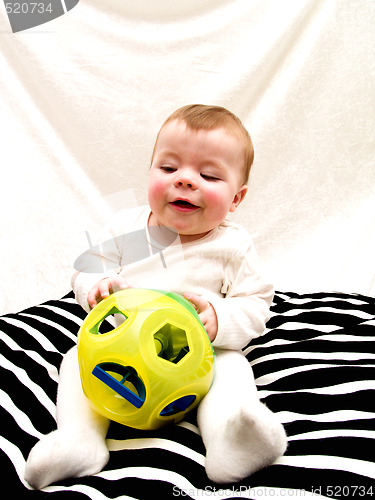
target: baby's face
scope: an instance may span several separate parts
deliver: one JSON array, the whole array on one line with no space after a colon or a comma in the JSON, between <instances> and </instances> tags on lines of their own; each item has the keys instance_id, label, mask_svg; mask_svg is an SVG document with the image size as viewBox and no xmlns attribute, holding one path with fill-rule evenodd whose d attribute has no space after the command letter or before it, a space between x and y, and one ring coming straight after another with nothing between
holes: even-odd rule
<instances>
[{"instance_id":1,"label":"baby's face","mask_svg":"<svg viewBox=\"0 0 375 500\"><path fill-rule=\"evenodd\" d=\"M183 121L175 120L164 126L160 133L155 149L150 172L148 198L152 213L150 224L172 228L179 233L181 241L192 241L201 237L220 224L229 212L234 212L246 194L247 186L242 184L243 172L243 152L237 139L229 134L222 128L207 131L190 129Z\"/></svg>"}]
</instances>

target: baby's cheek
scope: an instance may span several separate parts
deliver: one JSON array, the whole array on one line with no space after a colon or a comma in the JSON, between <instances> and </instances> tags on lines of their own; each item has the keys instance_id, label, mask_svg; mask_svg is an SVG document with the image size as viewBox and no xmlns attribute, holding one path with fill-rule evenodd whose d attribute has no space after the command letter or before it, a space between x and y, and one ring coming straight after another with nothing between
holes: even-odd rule
<instances>
[{"instance_id":1,"label":"baby's cheek","mask_svg":"<svg viewBox=\"0 0 375 500\"><path fill-rule=\"evenodd\" d=\"M151 182L150 181L148 192L149 201L151 202L155 200L158 200L162 195L164 191L164 187L163 182L156 179Z\"/></svg>"},{"instance_id":2,"label":"baby's cheek","mask_svg":"<svg viewBox=\"0 0 375 500\"><path fill-rule=\"evenodd\" d=\"M206 204L210 207L213 216L219 217L225 217L228 211L228 205L226 197L223 193L216 191L210 191L206 193Z\"/></svg>"},{"instance_id":3,"label":"baby's cheek","mask_svg":"<svg viewBox=\"0 0 375 500\"><path fill-rule=\"evenodd\" d=\"M220 191L219 191L215 189L207 189L205 193L206 202L208 202L211 204L215 204L219 202L220 202L221 196L222 198Z\"/></svg>"}]
</instances>

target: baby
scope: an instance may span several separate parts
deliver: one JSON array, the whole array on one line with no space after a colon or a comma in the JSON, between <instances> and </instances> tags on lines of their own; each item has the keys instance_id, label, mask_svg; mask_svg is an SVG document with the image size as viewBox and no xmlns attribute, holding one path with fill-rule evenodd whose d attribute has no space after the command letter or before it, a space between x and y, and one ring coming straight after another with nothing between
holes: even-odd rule
<instances>
[{"instance_id":1,"label":"baby","mask_svg":"<svg viewBox=\"0 0 375 500\"><path fill-rule=\"evenodd\" d=\"M226 109L218 106L190 105L177 110L165 121L158 134L152 157L148 193L149 206L123 211L112 222L108 241L100 254L94 246L86 256L87 267L74 274L72 284L78 302L88 311L109 294L130 286L161 289L183 294L196 308L215 351L215 374L212 386L198 408L198 425L206 450L205 468L208 478L217 483L236 482L271 464L285 452L287 440L283 427L272 412L259 400L251 367L241 350L253 339L263 334L273 296L273 287L263 280L258 270L252 240L242 227L227 220L228 212L234 213L246 195L249 172L253 161L253 146L249 135L238 118ZM61 368L57 402L57 430L47 435L31 450L26 466L25 479L37 489L67 477L81 477L99 472L106 464L110 455L105 440L110 421L94 411L83 393L80 380L76 347L65 355ZM129 235L143 234L149 253L131 257L129 253ZM103 273L91 273L93 264L105 266Z\"/></svg>"}]
</instances>

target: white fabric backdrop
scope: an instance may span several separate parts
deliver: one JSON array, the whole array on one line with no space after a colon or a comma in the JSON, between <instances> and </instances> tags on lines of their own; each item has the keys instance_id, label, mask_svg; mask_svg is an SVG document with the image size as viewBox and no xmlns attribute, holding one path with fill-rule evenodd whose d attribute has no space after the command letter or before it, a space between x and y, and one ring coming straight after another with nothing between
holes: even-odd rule
<instances>
[{"instance_id":1,"label":"white fabric backdrop","mask_svg":"<svg viewBox=\"0 0 375 500\"><path fill-rule=\"evenodd\" d=\"M375 295L375 207L374 122L375 2L371 0L157 0L82 0L64 16L39 27L13 34L2 3L0 9L1 236L0 255L1 288L0 312L15 311L69 291L73 261L88 245L86 231L92 236L102 226L112 210L134 203L145 204L149 161L156 133L164 118L181 105L198 102L223 105L239 115L249 130L255 145L255 160L248 197L235 218L255 235L259 257L278 290L307 291L349 291Z\"/></svg>"}]
</instances>

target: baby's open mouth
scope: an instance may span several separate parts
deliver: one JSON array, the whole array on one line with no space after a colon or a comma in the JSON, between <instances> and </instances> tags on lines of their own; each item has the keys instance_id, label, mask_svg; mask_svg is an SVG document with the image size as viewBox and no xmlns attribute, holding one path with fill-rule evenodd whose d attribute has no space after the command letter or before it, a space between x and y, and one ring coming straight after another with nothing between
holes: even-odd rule
<instances>
[{"instance_id":1,"label":"baby's open mouth","mask_svg":"<svg viewBox=\"0 0 375 500\"><path fill-rule=\"evenodd\" d=\"M199 207L185 200L176 200L172 202L171 201L171 205L180 210L190 211L193 210L198 209Z\"/></svg>"}]
</instances>

